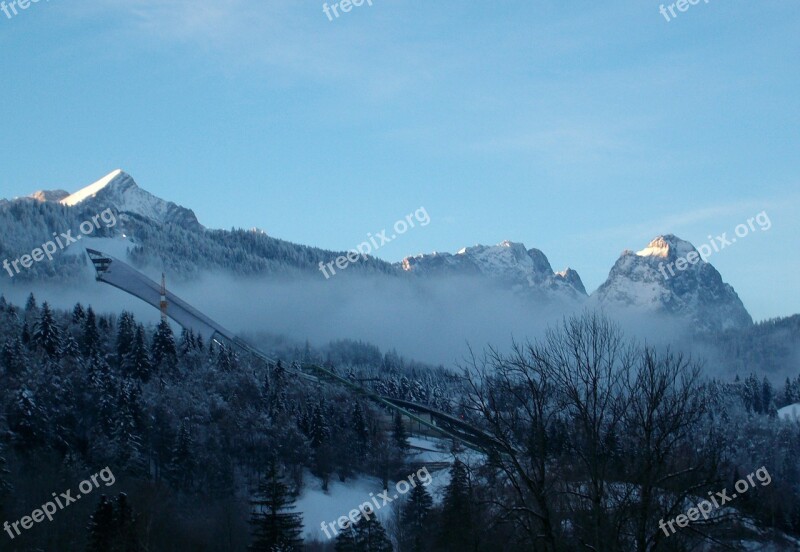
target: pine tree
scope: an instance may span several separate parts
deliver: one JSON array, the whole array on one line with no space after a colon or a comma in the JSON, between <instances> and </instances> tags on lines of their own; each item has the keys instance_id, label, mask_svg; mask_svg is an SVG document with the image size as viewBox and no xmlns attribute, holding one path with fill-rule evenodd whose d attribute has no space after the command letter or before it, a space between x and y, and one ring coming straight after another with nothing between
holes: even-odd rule
<instances>
[{"instance_id":1,"label":"pine tree","mask_svg":"<svg viewBox=\"0 0 800 552\"><path fill-rule=\"evenodd\" d=\"M0 363L10 376L19 376L28 365L28 361L22 341L19 338L12 341L6 341L0 353Z\"/></svg>"},{"instance_id":2,"label":"pine tree","mask_svg":"<svg viewBox=\"0 0 800 552\"><path fill-rule=\"evenodd\" d=\"M376 516L372 516L367 519L362 517L354 526L355 536L355 550L358 552L393 552L393 547L391 542L387 536L385 530Z\"/></svg>"},{"instance_id":3,"label":"pine tree","mask_svg":"<svg viewBox=\"0 0 800 552\"><path fill-rule=\"evenodd\" d=\"M363 460L367 455L369 448L369 432L366 421L363 407L360 402L357 401L354 406L352 419L353 421L353 428L356 439L355 447L358 458Z\"/></svg>"},{"instance_id":4,"label":"pine tree","mask_svg":"<svg viewBox=\"0 0 800 552\"><path fill-rule=\"evenodd\" d=\"M140 548L136 534L135 527L136 518L125 493L121 493L115 498L110 500L104 495L100 497L100 502L91 517L88 527L88 552L138 552Z\"/></svg>"},{"instance_id":5,"label":"pine tree","mask_svg":"<svg viewBox=\"0 0 800 552\"><path fill-rule=\"evenodd\" d=\"M136 328L133 341L130 347L130 351L125 354L122 363L123 371L133 377L143 382L149 381L152 373L152 366L147 351L144 335L144 327L139 324Z\"/></svg>"},{"instance_id":6,"label":"pine tree","mask_svg":"<svg viewBox=\"0 0 800 552\"><path fill-rule=\"evenodd\" d=\"M773 410L772 402L774 397L774 390L771 383L765 376L763 379L761 387L762 403L763 412L771 414Z\"/></svg>"},{"instance_id":7,"label":"pine tree","mask_svg":"<svg viewBox=\"0 0 800 552\"><path fill-rule=\"evenodd\" d=\"M72 313L72 322L77 325L82 324L85 318L85 311L80 303L76 303Z\"/></svg>"},{"instance_id":8,"label":"pine tree","mask_svg":"<svg viewBox=\"0 0 800 552\"><path fill-rule=\"evenodd\" d=\"M115 534L115 545L112 550L115 552L138 552L140 549L135 529L136 517L125 493L120 493L116 498L114 506L113 526Z\"/></svg>"},{"instance_id":9,"label":"pine tree","mask_svg":"<svg viewBox=\"0 0 800 552\"><path fill-rule=\"evenodd\" d=\"M177 355L174 335L168 321L162 320L159 324L153 338L152 351L152 359L154 367L174 369L177 363Z\"/></svg>"},{"instance_id":10,"label":"pine tree","mask_svg":"<svg viewBox=\"0 0 800 552\"><path fill-rule=\"evenodd\" d=\"M103 494L95 511L92 515L88 527L88 552L111 552L114 535L114 510L113 503Z\"/></svg>"},{"instance_id":11,"label":"pine tree","mask_svg":"<svg viewBox=\"0 0 800 552\"><path fill-rule=\"evenodd\" d=\"M136 324L133 315L125 310L120 316L116 341L116 348L118 364L122 365L126 356L133 349L136 329Z\"/></svg>"},{"instance_id":12,"label":"pine tree","mask_svg":"<svg viewBox=\"0 0 800 552\"><path fill-rule=\"evenodd\" d=\"M61 348L62 343L61 332L55 320L52 312L47 302L42 304L42 313L35 327L31 340L34 347L42 350L51 358L56 358Z\"/></svg>"},{"instance_id":13,"label":"pine tree","mask_svg":"<svg viewBox=\"0 0 800 552\"><path fill-rule=\"evenodd\" d=\"M36 300L34 294L31 292L26 300L25 309L26 314L36 313L38 309Z\"/></svg>"},{"instance_id":14,"label":"pine tree","mask_svg":"<svg viewBox=\"0 0 800 552\"><path fill-rule=\"evenodd\" d=\"M173 447L170 461L167 469L169 477L178 489L189 491L193 488L194 484L195 468L196 468L194 444L191 431L189 418L185 418L181 424Z\"/></svg>"},{"instance_id":15,"label":"pine tree","mask_svg":"<svg viewBox=\"0 0 800 552\"><path fill-rule=\"evenodd\" d=\"M794 404L797 400L794 386L790 379L786 377L783 393L784 402L788 405Z\"/></svg>"},{"instance_id":16,"label":"pine tree","mask_svg":"<svg viewBox=\"0 0 800 552\"><path fill-rule=\"evenodd\" d=\"M445 490L439 532L438 544L442 550L452 551L472 550L472 526L471 497L470 484L466 465L457 458L450 470L450 482Z\"/></svg>"},{"instance_id":17,"label":"pine tree","mask_svg":"<svg viewBox=\"0 0 800 552\"><path fill-rule=\"evenodd\" d=\"M400 451L404 453L408 451L410 447L407 431L403 422L402 416L399 412L395 412L394 423L392 437L394 443Z\"/></svg>"},{"instance_id":18,"label":"pine tree","mask_svg":"<svg viewBox=\"0 0 800 552\"><path fill-rule=\"evenodd\" d=\"M402 521L406 529L408 550L415 552L422 552L427 549L427 532L428 534L427 522L433 502L431 497L424 485L418 484L412 490L404 506L402 514Z\"/></svg>"},{"instance_id":19,"label":"pine tree","mask_svg":"<svg viewBox=\"0 0 800 552\"><path fill-rule=\"evenodd\" d=\"M267 479L259 486L257 498L250 503L254 508L251 519L254 539L250 547L250 551L263 552L272 552L275 548L302 551L302 542L301 535L303 524L301 514L293 512L294 502L290 495L288 487L283 483L278 473L276 461L272 459Z\"/></svg>"},{"instance_id":20,"label":"pine tree","mask_svg":"<svg viewBox=\"0 0 800 552\"><path fill-rule=\"evenodd\" d=\"M97 328L96 317L93 309L89 307L86 314L86 318L83 325L83 330L81 340L82 351L86 357L91 357L98 353L100 342L100 336Z\"/></svg>"},{"instance_id":21,"label":"pine tree","mask_svg":"<svg viewBox=\"0 0 800 552\"><path fill-rule=\"evenodd\" d=\"M31 391L25 387L18 391L15 401L11 405L8 416L9 427L15 435L17 443L17 447L23 450L29 450L44 444L47 438L47 430L49 422L44 411L37 403Z\"/></svg>"},{"instance_id":22,"label":"pine tree","mask_svg":"<svg viewBox=\"0 0 800 552\"><path fill-rule=\"evenodd\" d=\"M116 447L115 454L116 462L129 473L140 474L146 472L146 464L142 450L141 437L142 414L141 397L139 389L128 380L123 383L118 391L116 412L114 418L114 428L112 434L113 441Z\"/></svg>"},{"instance_id":23,"label":"pine tree","mask_svg":"<svg viewBox=\"0 0 800 552\"><path fill-rule=\"evenodd\" d=\"M335 543L334 552L357 552L359 549L356 543L356 535L354 527L348 527L342 530L335 539Z\"/></svg>"}]
</instances>

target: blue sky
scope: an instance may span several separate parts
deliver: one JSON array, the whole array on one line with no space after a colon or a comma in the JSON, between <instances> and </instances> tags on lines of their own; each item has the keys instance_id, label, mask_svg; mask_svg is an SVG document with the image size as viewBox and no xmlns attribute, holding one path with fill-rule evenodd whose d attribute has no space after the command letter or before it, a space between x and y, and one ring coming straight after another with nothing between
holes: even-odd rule
<instances>
[{"instance_id":1,"label":"blue sky","mask_svg":"<svg viewBox=\"0 0 800 552\"><path fill-rule=\"evenodd\" d=\"M555 269L576 268L590 291L600 285L623 249L640 249L655 235L671 232L698 245L766 209L773 227L753 233L710 259L757 319L800 313L798 241L800 196L800 5L795 1L698 3L668 23L659 12L659 3L644 0L568 5L553 1L466 2L374 0L329 22L319 1L51 0L34 4L11 19L0 13L0 75L3 97L0 130L0 197L26 195L37 189L63 188L72 192L118 167L128 171L146 190L194 209L202 223L211 227L259 227L276 237L337 250L350 248L423 205L433 221L384 246L377 255L394 262L406 255L511 240L544 250Z\"/></svg>"}]
</instances>

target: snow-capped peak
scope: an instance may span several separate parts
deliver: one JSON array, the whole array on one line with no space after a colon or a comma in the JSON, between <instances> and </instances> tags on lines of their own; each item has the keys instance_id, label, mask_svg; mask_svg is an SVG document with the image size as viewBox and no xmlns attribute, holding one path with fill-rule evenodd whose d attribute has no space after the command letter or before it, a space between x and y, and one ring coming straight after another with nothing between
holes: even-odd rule
<instances>
[{"instance_id":1,"label":"snow-capped peak","mask_svg":"<svg viewBox=\"0 0 800 552\"><path fill-rule=\"evenodd\" d=\"M668 234L657 237L650 242L646 248L636 252L636 255L643 257L650 257L669 258L670 256L679 257L684 256L695 249L691 243L681 239L672 234Z\"/></svg>"},{"instance_id":2,"label":"snow-capped peak","mask_svg":"<svg viewBox=\"0 0 800 552\"><path fill-rule=\"evenodd\" d=\"M171 223L187 228L198 229L202 228L192 211L160 198L139 187L130 175L118 169L106 175L102 178L61 200L60 203L67 206L90 205L98 210L111 207L124 214L134 215L160 223Z\"/></svg>"},{"instance_id":3,"label":"snow-capped peak","mask_svg":"<svg viewBox=\"0 0 800 552\"><path fill-rule=\"evenodd\" d=\"M671 234L654 238L647 247L635 253L626 249L610 271L608 278L592 296L603 304L613 304L682 315L692 320L695 327L716 330L732 327L745 327L752 324L752 319L732 287L723 282L720 275L712 265L702 260L692 244ZM694 251L697 257L688 257Z\"/></svg>"},{"instance_id":4,"label":"snow-capped peak","mask_svg":"<svg viewBox=\"0 0 800 552\"><path fill-rule=\"evenodd\" d=\"M477 245L463 248L453 255L447 253L420 255L405 258L399 266L402 270L420 275L470 275L487 277L492 280L524 288L533 288L543 291L558 293L562 292L572 298L586 296L585 288L576 272L568 270L561 274L554 273L545 255L537 249L528 249L521 243L506 240L494 246Z\"/></svg>"},{"instance_id":5,"label":"snow-capped peak","mask_svg":"<svg viewBox=\"0 0 800 552\"><path fill-rule=\"evenodd\" d=\"M116 169L99 180L89 185L61 200L60 203L70 206L73 206L89 198L96 196L96 194L108 186L112 182L122 175L129 176L120 169Z\"/></svg>"}]
</instances>

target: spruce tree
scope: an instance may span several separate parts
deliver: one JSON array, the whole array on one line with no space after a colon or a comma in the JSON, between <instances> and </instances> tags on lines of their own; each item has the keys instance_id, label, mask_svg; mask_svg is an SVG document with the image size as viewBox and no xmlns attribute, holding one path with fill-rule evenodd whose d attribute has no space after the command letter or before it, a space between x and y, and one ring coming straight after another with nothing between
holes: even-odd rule
<instances>
[{"instance_id":1,"label":"spruce tree","mask_svg":"<svg viewBox=\"0 0 800 552\"><path fill-rule=\"evenodd\" d=\"M191 491L194 485L195 470L196 466L194 444L191 431L189 418L185 418L181 424L173 447L170 461L168 467L168 475L176 487L185 491Z\"/></svg>"},{"instance_id":2,"label":"spruce tree","mask_svg":"<svg viewBox=\"0 0 800 552\"><path fill-rule=\"evenodd\" d=\"M394 418L394 423L392 436L395 446L403 453L407 452L410 447L407 431L403 422L402 415L398 412L396 412Z\"/></svg>"},{"instance_id":3,"label":"spruce tree","mask_svg":"<svg viewBox=\"0 0 800 552\"><path fill-rule=\"evenodd\" d=\"M113 503L103 494L97 507L91 517L88 527L88 552L110 552L114 536L114 510Z\"/></svg>"},{"instance_id":4,"label":"spruce tree","mask_svg":"<svg viewBox=\"0 0 800 552\"><path fill-rule=\"evenodd\" d=\"M91 357L98 353L100 344L100 336L97 328L96 317L93 309L89 307L86 314L86 318L83 324L81 342L82 350L85 357Z\"/></svg>"},{"instance_id":5,"label":"spruce tree","mask_svg":"<svg viewBox=\"0 0 800 552\"><path fill-rule=\"evenodd\" d=\"M471 550L472 546L472 511L470 483L466 465L457 458L450 470L450 482L446 488L443 503L438 539L440 550L453 551Z\"/></svg>"},{"instance_id":6,"label":"spruce tree","mask_svg":"<svg viewBox=\"0 0 800 552\"><path fill-rule=\"evenodd\" d=\"M139 324L136 328L133 340L129 351L125 355L122 362L123 372L143 382L149 381L152 373L152 365L148 355L147 349L144 336L144 327Z\"/></svg>"},{"instance_id":7,"label":"spruce tree","mask_svg":"<svg viewBox=\"0 0 800 552\"><path fill-rule=\"evenodd\" d=\"M76 303L72 313L72 322L77 325L82 324L85 318L85 311L80 303Z\"/></svg>"},{"instance_id":8,"label":"spruce tree","mask_svg":"<svg viewBox=\"0 0 800 552\"><path fill-rule=\"evenodd\" d=\"M354 528L355 532L355 550L358 552L392 552L393 548L392 544L386 534L385 530L379 520L376 516L372 516L368 519L364 518L359 519Z\"/></svg>"},{"instance_id":9,"label":"spruce tree","mask_svg":"<svg viewBox=\"0 0 800 552\"><path fill-rule=\"evenodd\" d=\"M61 332L55 320L52 312L47 302L42 304L42 310L41 315L34 329L31 339L33 347L44 351L46 355L52 358L56 358L61 348L62 343Z\"/></svg>"},{"instance_id":10,"label":"spruce tree","mask_svg":"<svg viewBox=\"0 0 800 552\"><path fill-rule=\"evenodd\" d=\"M177 363L177 355L174 335L168 321L162 320L159 324L153 338L152 353L153 364L155 367L173 369Z\"/></svg>"},{"instance_id":11,"label":"spruce tree","mask_svg":"<svg viewBox=\"0 0 800 552\"><path fill-rule=\"evenodd\" d=\"M272 459L266 481L259 485L257 496L251 503L254 508L252 513L251 522L253 529L253 541L249 549L255 552L272 552L275 548L302 551L302 541L301 534L303 525L302 514L294 512L294 501L290 495L288 487L281 479L279 475L276 461Z\"/></svg>"},{"instance_id":12,"label":"spruce tree","mask_svg":"<svg viewBox=\"0 0 800 552\"><path fill-rule=\"evenodd\" d=\"M422 552L427 549L428 535L427 522L433 502L431 497L424 485L418 484L412 490L404 506L402 514L402 522L405 528L407 549L413 552Z\"/></svg>"},{"instance_id":13,"label":"spruce tree","mask_svg":"<svg viewBox=\"0 0 800 552\"><path fill-rule=\"evenodd\" d=\"M126 311L121 314L119 319L117 336L116 341L116 349L118 364L122 365L126 356L133 348L135 336L136 324L133 315Z\"/></svg>"},{"instance_id":14,"label":"spruce tree","mask_svg":"<svg viewBox=\"0 0 800 552\"><path fill-rule=\"evenodd\" d=\"M27 356L25 353L25 349L21 340L17 338L11 341L6 341L0 353L0 363L10 376L20 376L28 364Z\"/></svg>"},{"instance_id":15,"label":"spruce tree","mask_svg":"<svg viewBox=\"0 0 800 552\"><path fill-rule=\"evenodd\" d=\"M33 293L31 292L26 300L25 309L26 314L35 313L38 309L37 302Z\"/></svg>"},{"instance_id":16,"label":"spruce tree","mask_svg":"<svg viewBox=\"0 0 800 552\"><path fill-rule=\"evenodd\" d=\"M365 416L364 410L360 402L356 402L353 410L353 414L352 418L353 422L353 428L356 438L355 451L359 459L365 459L368 453L369 447L369 432Z\"/></svg>"},{"instance_id":17,"label":"spruce tree","mask_svg":"<svg viewBox=\"0 0 800 552\"><path fill-rule=\"evenodd\" d=\"M110 500L104 495L100 497L100 502L91 517L88 527L88 538L87 548L88 552L139 552L140 548L136 534L135 527L136 518L125 493L121 493L115 498Z\"/></svg>"},{"instance_id":18,"label":"spruce tree","mask_svg":"<svg viewBox=\"0 0 800 552\"><path fill-rule=\"evenodd\" d=\"M115 535L115 545L112 550L115 552L138 552L140 549L137 538L135 525L136 521L136 517L127 497L126 493L120 493L116 498L114 506L113 527Z\"/></svg>"},{"instance_id":19,"label":"spruce tree","mask_svg":"<svg viewBox=\"0 0 800 552\"><path fill-rule=\"evenodd\" d=\"M356 543L356 535L354 527L349 527L340 531L335 540L334 552L357 552L359 549Z\"/></svg>"}]
</instances>

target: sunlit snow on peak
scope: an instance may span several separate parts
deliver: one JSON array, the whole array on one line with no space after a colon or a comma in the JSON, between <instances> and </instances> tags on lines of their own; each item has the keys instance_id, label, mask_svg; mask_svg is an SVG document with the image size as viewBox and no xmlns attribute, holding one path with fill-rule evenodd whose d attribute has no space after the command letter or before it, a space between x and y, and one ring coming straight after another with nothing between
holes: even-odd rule
<instances>
[{"instance_id":1,"label":"sunlit snow on peak","mask_svg":"<svg viewBox=\"0 0 800 552\"><path fill-rule=\"evenodd\" d=\"M74 206L89 198L94 196L124 172L120 169L117 169L92 184L61 200L60 203L69 206Z\"/></svg>"}]
</instances>

